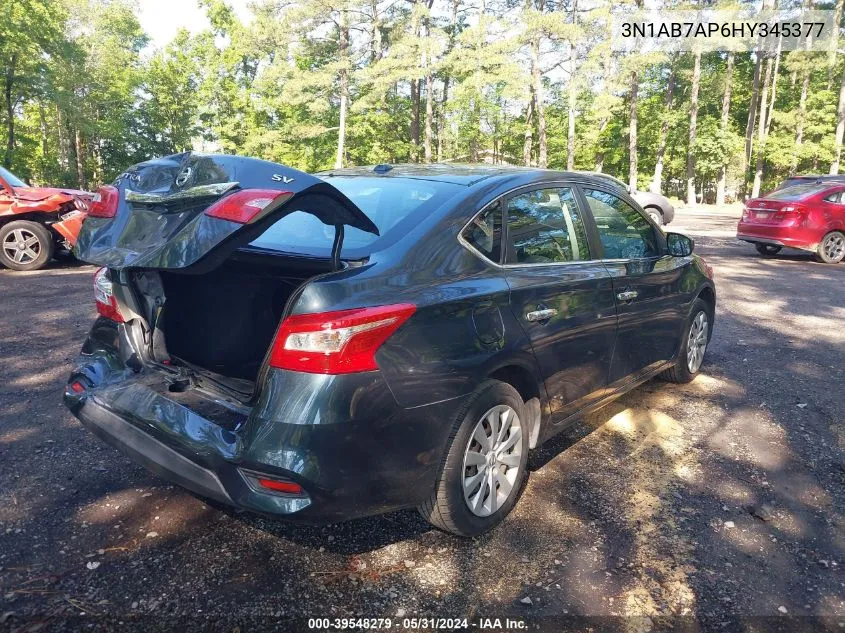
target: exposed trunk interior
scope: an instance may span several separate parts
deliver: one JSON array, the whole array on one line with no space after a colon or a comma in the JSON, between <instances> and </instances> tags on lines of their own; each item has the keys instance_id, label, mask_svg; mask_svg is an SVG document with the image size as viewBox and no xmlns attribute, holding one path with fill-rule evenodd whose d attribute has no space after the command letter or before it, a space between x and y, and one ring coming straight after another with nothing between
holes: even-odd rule
<instances>
[{"instance_id":1,"label":"exposed trunk interior","mask_svg":"<svg viewBox=\"0 0 845 633\"><path fill-rule=\"evenodd\" d=\"M212 271L202 275L195 275L166 272L160 272L166 302L158 327L163 331L167 350L171 357L212 372L224 378L254 382L269 348L290 296L309 278L330 271L332 262L317 260L296 260L275 255L255 254L240 252Z\"/></svg>"}]
</instances>

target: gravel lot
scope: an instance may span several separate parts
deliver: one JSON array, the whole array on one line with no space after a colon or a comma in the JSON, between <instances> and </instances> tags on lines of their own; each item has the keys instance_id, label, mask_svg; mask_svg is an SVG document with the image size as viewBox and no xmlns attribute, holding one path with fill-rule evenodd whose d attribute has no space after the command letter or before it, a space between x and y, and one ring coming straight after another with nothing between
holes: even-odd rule
<instances>
[{"instance_id":1,"label":"gravel lot","mask_svg":"<svg viewBox=\"0 0 845 633\"><path fill-rule=\"evenodd\" d=\"M715 333L701 376L686 387L653 380L588 419L531 456L531 478L517 509L506 523L481 539L461 540L431 529L412 511L325 527L304 527L216 508L146 472L84 430L59 402L66 376L92 319L92 268L65 262L38 273L0 273L0 629L21 630L132 627L138 630L253 630L282 622L281 628L306 631L304 617L450 616L523 618L553 630L551 616L641 616L592 621L593 625L641 630L684 622L694 628L719 628L749 617L765 630L777 622L815 630L845 628L845 296L845 265L827 266L795 252L766 260L732 238L738 210L680 210L672 229L686 229L716 271L719 299Z\"/></svg>"}]
</instances>

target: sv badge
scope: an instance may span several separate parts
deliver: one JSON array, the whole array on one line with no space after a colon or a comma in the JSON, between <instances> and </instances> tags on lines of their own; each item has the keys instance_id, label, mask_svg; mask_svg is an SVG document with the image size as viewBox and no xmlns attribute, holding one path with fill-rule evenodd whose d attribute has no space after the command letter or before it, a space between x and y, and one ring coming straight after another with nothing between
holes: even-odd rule
<instances>
[{"instance_id":1,"label":"sv badge","mask_svg":"<svg viewBox=\"0 0 845 633\"><path fill-rule=\"evenodd\" d=\"M275 182L283 182L284 184L288 184L294 181L294 178L286 176L279 174L273 174L271 179Z\"/></svg>"}]
</instances>

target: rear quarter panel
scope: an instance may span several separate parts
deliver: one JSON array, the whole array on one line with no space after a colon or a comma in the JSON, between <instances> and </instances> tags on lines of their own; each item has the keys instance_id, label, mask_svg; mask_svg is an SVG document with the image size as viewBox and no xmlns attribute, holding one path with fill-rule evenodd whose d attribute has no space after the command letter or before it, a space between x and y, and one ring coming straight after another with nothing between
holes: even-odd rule
<instances>
[{"instance_id":1,"label":"rear quarter panel","mask_svg":"<svg viewBox=\"0 0 845 633\"><path fill-rule=\"evenodd\" d=\"M492 372L506 365L518 365L537 377L536 363L524 332L508 310L510 290L501 270L470 252L457 239L462 228L475 212L498 194L494 187L468 191L461 199L451 201L427 218L395 244L372 255L367 265L313 281L306 285L294 305L290 306L291 313L298 313L412 302L418 310L378 351L376 359L395 398L402 407L415 407L460 397L469 393Z\"/></svg>"}]
</instances>

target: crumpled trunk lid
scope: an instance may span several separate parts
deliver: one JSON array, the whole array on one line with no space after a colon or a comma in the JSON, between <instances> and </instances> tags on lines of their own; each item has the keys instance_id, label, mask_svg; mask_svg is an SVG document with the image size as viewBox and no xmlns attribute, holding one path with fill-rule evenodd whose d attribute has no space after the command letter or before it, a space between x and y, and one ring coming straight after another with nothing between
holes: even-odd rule
<instances>
[{"instance_id":1,"label":"crumpled trunk lid","mask_svg":"<svg viewBox=\"0 0 845 633\"><path fill-rule=\"evenodd\" d=\"M148 161L131 167L119 176L114 184L119 193L117 212L113 218L87 217L73 252L83 261L113 269L134 268L210 270L237 248L250 242L285 215L298 211L313 214L325 224L341 228L347 225L378 235L378 229L362 210L336 188L319 178L277 163L237 156L186 152ZM239 191L252 189L285 191L291 194L284 202L244 224L207 215L205 211L218 200Z\"/></svg>"}]
</instances>

